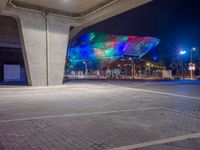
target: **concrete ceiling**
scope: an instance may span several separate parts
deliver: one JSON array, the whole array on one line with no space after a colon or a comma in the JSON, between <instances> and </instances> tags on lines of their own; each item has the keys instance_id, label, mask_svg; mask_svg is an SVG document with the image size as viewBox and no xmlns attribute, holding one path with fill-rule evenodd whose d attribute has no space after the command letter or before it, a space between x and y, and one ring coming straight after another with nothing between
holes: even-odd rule
<instances>
[{"instance_id":1,"label":"concrete ceiling","mask_svg":"<svg viewBox=\"0 0 200 150\"><path fill-rule=\"evenodd\" d=\"M0 13L2 9L3 10L6 5L8 1L9 0L0 0Z\"/></svg>"},{"instance_id":2,"label":"concrete ceiling","mask_svg":"<svg viewBox=\"0 0 200 150\"><path fill-rule=\"evenodd\" d=\"M142 5L152 1L153 0L12 0L8 3L12 6L27 8L38 10L48 13L59 14L67 16L72 19L75 23L70 25L76 26L70 33L70 39L71 39L79 32L84 28L91 25L99 22L119 14L131 9ZM2 16L0 23L0 46L8 44L9 47L20 47L19 33L18 33L16 21L14 19L10 18L3 18ZM6 13L10 10L8 6L6 10L5 8L2 12L6 14ZM7 0L3 0L5 5Z\"/></svg>"},{"instance_id":3,"label":"concrete ceiling","mask_svg":"<svg viewBox=\"0 0 200 150\"><path fill-rule=\"evenodd\" d=\"M28 8L36 9L40 9L52 12L52 11L60 13L62 12L63 14L65 13L69 15L77 17L78 16L83 16L88 14L96 10L97 9L102 7L116 0L12 0L12 3L16 4L16 5Z\"/></svg>"}]
</instances>

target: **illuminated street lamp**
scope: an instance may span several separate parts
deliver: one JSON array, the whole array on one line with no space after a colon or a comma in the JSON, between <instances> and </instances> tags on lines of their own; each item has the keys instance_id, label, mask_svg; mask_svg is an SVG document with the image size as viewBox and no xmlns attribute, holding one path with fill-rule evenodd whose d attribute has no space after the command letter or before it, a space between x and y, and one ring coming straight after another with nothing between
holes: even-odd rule
<instances>
[{"instance_id":1,"label":"illuminated street lamp","mask_svg":"<svg viewBox=\"0 0 200 150\"><path fill-rule=\"evenodd\" d=\"M182 59L182 77L184 80L184 64ZM179 52L179 55L185 55L186 53L186 51L182 50Z\"/></svg>"},{"instance_id":2,"label":"illuminated street lamp","mask_svg":"<svg viewBox=\"0 0 200 150\"><path fill-rule=\"evenodd\" d=\"M85 74L87 77L88 71L87 62L85 61L82 63L85 64Z\"/></svg>"},{"instance_id":3,"label":"illuminated street lamp","mask_svg":"<svg viewBox=\"0 0 200 150\"><path fill-rule=\"evenodd\" d=\"M149 76L150 78L151 68L151 63L149 62L148 61L146 65L150 68L148 69L149 71Z\"/></svg>"},{"instance_id":4,"label":"illuminated street lamp","mask_svg":"<svg viewBox=\"0 0 200 150\"><path fill-rule=\"evenodd\" d=\"M131 76L135 77L135 64L133 58L130 57L129 59L131 62Z\"/></svg>"},{"instance_id":5,"label":"illuminated street lamp","mask_svg":"<svg viewBox=\"0 0 200 150\"><path fill-rule=\"evenodd\" d=\"M121 73L122 69L120 64L116 65L119 67L119 75L121 75Z\"/></svg>"},{"instance_id":6,"label":"illuminated street lamp","mask_svg":"<svg viewBox=\"0 0 200 150\"><path fill-rule=\"evenodd\" d=\"M186 51L182 51L184 50L180 51L180 53L178 54L182 55L186 54Z\"/></svg>"},{"instance_id":7,"label":"illuminated street lamp","mask_svg":"<svg viewBox=\"0 0 200 150\"><path fill-rule=\"evenodd\" d=\"M191 60L189 66L190 73L191 75L191 79L193 79L193 72L195 69L195 64L193 64L193 51L196 51L196 48L194 46L191 50L190 56Z\"/></svg>"}]
</instances>

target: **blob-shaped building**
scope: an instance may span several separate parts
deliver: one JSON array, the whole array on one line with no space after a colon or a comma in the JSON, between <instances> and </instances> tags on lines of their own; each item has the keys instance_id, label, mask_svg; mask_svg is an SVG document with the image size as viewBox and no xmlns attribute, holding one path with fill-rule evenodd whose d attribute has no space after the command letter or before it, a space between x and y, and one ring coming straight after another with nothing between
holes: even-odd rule
<instances>
[{"instance_id":1,"label":"blob-shaped building","mask_svg":"<svg viewBox=\"0 0 200 150\"><path fill-rule=\"evenodd\" d=\"M72 41L72 42L68 51L68 57L72 65L76 65L78 63L86 61L90 61L94 62L97 61L99 62L112 58L112 62L113 61L121 57L125 57L127 56L136 58L140 59L142 57L147 53L153 48L157 46L159 43L159 39L152 37L127 36L116 35L104 33L95 32L91 32L91 33L86 34L76 40Z\"/></svg>"}]
</instances>

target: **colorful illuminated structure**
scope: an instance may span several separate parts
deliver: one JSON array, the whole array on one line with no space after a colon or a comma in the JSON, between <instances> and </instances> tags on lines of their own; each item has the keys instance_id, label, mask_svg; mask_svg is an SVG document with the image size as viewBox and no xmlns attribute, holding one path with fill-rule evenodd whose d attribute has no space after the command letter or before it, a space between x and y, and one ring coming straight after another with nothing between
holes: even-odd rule
<instances>
[{"instance_id":1,"label":"colorful illuminated structure","mask_svg":"<svg viewBox=\"0 0 200 150\"><path fill-rule=\"evenodd\" d=\"M122 36L110 34L96 32L92 32L87 34L76 40L72 41L72 42L68 51L68 57L72 65L75 65L81 62L88 61L96 62L100 62L105 60L109 60L113 61L121 57L125 57L127 56L136 58L140 59L142 57L147 53L153 48L159 44L159 39L153 37L149 37L127 36Z\"/></svg>"}]
</instances>

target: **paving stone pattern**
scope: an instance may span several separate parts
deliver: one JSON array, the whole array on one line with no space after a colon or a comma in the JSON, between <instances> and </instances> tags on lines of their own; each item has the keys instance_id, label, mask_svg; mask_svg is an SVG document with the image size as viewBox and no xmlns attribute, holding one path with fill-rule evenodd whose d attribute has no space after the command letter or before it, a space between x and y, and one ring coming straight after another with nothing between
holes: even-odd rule
<instances>
[{"instance_id":1,"label":"paving stone pattern","mask_svg":"<svg viewBox=\"0 0 200 150\"><path fill-rule=\"evenodd\" d=\"M130 82L124 83L120 86L106 82L99 84L83 83L85 84L74 83L60 88L44 89L8 89L0 89L0 150L103 150L123 146L136 144L150 141L163 139L187 134L200 132L200 100L196 99L188 98L177 96L173 96L141 91L134 91L131 87L137 88L137 86L130 86ZM199 138L183 141L141 148L141 150L200 150L199 145ZM168 85L159 85L160 87L152 85L152 89L158 91L159 90L174 93L182 88L181 84L175 87L171 83ZM200 88L199 84L185 84L183 90L191 90L197 94L190 96L197 96ZM137 89L148 89L141 86ZM125 84L129 85L129 88L126 88Z\"/></svg>"}]
</instances>

